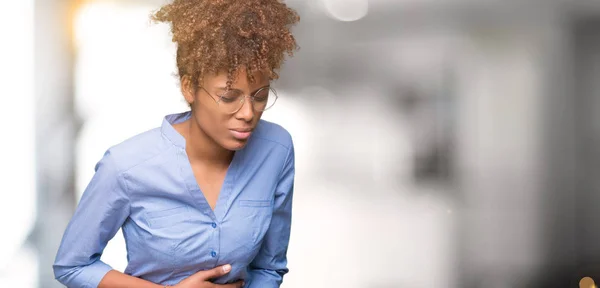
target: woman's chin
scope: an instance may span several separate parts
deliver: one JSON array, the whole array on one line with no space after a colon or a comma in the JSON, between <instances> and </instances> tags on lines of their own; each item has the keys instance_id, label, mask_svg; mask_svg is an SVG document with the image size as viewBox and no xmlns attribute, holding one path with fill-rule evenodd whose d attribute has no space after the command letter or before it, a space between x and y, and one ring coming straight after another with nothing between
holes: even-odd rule
<instances>
[{"instance_id":1,"label":"woman's chin","mask_svg":"<svg viewBox=\"0 0 600 288\"><path fill-rule=\"evenodd\" d=\"M224 144L224 148L231 151L235 151L243 149L247 144L248 141L246 140L233 139L229 141L228 140L225 146Z\"/></svg>"}]
</instances>

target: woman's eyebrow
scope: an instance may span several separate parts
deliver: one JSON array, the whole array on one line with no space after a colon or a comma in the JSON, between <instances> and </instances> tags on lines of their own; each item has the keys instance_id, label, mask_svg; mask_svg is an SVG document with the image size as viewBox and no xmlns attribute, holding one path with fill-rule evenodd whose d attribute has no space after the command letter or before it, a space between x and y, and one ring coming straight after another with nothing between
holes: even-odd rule
<instances>
[{"instance_id":1,"label":"woman's eyebrow","mask_svg":"<svg viewBox=\"0 0 600 288\"><path fill-rule=\"evenodd\" d=\"M223 90L224 91L228 90L227 87L217 87L214 89L219 90ZM237 89L229 89L232 90L239 90Z\"/></svg>"},{"instance_id":2,"label":"woman's eyebrow","mask_svg":"<svg viewBox=\"0 0 600 288\"><path fill-rule=\"evenodd\" d=\"M260 87L254 91L253 91L249 94L253 94L255 93L259 90L265 88L270 87L270 84ZM215 89L222 91L228 91L227 87L216 87ZM233 90L241 92L244 92L239 89L233 88L229 89L229 90Z\"/></svg>"}]
</instances>

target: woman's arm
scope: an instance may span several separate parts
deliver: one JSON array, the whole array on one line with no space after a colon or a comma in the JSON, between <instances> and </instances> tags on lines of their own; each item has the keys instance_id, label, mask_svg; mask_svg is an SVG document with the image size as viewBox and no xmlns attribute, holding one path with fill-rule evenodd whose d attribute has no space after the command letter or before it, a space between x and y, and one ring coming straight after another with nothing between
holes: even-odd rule
<instances>
[{"instance_id":1,"label":"woman's arm","mask_svg":"<svg viewBox=\"0 0 600 288\"><path fill-rule=\"evenodd\" d=\"M159 285L139 278L124 274L115 270L111 270L105 275L97 287L100 288L163 288L166 286Z\"/></svg>"},{"instance_id":2,"label":"woman's arm","mask_svg":"<svg viewBox=\"0 0 600 288\"><path fill-rule=\"evenodd\" d=\"M224 265L222 266L216 267L210 270L200 271L190 276L175 286L162 286L134 277L124 274L114 270L108 272L101 282L98 288L162 288L166 287L171 288L241 288L244 284L241 280L235 283L224 285L219 285L211 283L209 280L215 278L225 275L231 271L231 265Z\"/></svg>"},{"instance_id":3,"label":"woman's arm","mask_svg":"<svg viewBox=\"0 0 600 288\"><path fill-rule=\"evenodd\" d=\"M112 239L129 215L130 211L129 198L124 180L111 154L108 150L103 158L99 161L95 168L96 172L85 190L76 210L65 231L53 266L55 278L60 282L68 287L97 287L102 278L113 268L99 260L108 241Z\"/></svg>"},{"instance_id":4,"label":"woman's arm","mask_svg":"<svg viewBox=\"0 0 600 288\"><path fill-rule=\"evenodd\" d=\"M294 149L292 144L289 149L287 158L285 162L281 176L276 188L274 206L274 210L271 223L258 254L250 265L250 281L245 288L279 288L283 280L283 276L288 272L286 256L290 237L292 209L292 204L295 169Z\"/></svg>"}]
</instances>

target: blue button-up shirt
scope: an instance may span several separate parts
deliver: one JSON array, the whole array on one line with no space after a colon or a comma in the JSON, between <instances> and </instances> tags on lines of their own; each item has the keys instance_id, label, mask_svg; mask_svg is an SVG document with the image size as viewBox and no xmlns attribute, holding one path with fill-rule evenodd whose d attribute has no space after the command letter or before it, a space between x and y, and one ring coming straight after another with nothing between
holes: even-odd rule
<instances>
[{"instance_id":1,"label":"blue button-up shirt","mask_svg":"<svg viewBox=\"0 0 600 288\"><path fill-rule=\"evenodd\" d=\"M65 232L53 266L56 279L69 287L96 287L111 267L99 260L108 241L122 228L126 243L128 264L124 273L163 285L173 285L199 271L226 264L233 265L230 273L212 281L221 285L245 279L246 287L259 288L279 287L283 277L288 271L286 255L290 234L292 200L294 177L294 151L291 137L287 131L278 125L261 120L244 148L235 152L213 212L197 184L185 150L185 140L171 125L189 119L190 112L166 116L161 127L143 133L110 148L96 166L96 171L85 191Z\"/></svg>"}]
</instances>

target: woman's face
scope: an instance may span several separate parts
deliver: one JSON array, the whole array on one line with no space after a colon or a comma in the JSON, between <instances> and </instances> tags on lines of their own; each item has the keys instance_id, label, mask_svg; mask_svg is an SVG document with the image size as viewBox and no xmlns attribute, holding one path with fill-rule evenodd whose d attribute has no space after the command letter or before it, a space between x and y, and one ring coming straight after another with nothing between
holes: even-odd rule
<instances>
[{"instance_id":1,"label":"woman's face","mask_svg":"<svg viewBox=\"0 0 600 288\"><path fill-rule=\"evenodd\" d=\"M236 112L232 112L231 105L239 105L232 103L218 102L220 96L226 91L227 83L227 73L220 73L218 74L206 75L200 85L203 88L197 88L193 94L193 102L187 101L191 103L193 112L192 119L206 135L219 145L228 150L235 151L243 148L246 144L262 115L262 111L255 111L249 97L244 99L243 105ZM245 70L241 70L231 86L231 90L236 90L237 94L245 96L252 95L257 91L262 88L270 85L270 81L263 73L259 72L254 73L254 83L250 83Z\"/></svg>"}]
</instances>

